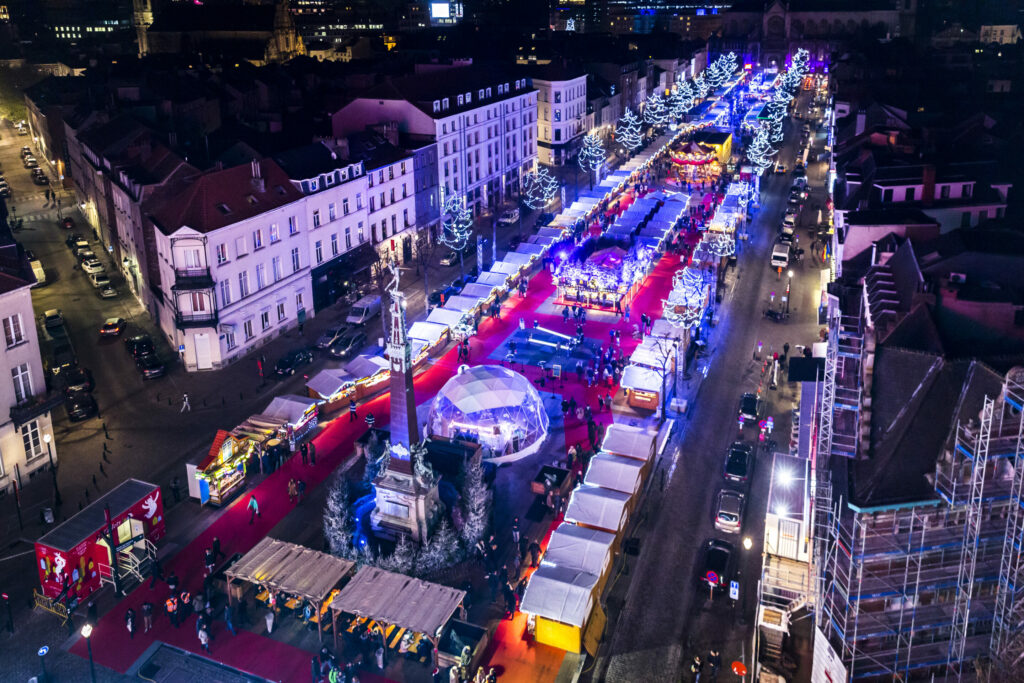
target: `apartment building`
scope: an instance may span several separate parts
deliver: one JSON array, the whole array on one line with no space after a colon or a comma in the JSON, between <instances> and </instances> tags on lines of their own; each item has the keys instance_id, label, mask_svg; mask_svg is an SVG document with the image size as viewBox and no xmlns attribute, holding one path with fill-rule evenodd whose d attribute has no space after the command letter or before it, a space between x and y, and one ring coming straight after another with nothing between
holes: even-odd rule
<instances>
[{"instance_id":1,"label":"apartment building","mask_svg":"<svg viewBox=\"0 0 1024 683\"><path fill-rule=\"evenodd\" d=\"M577 152L588 129L586 125L587 109L587 75L583 70L551 65L525 68L530 85L537 90L538 139L538 162L548 166L561 166L571 161Z\"/></svg>"},{"instance_id":2,"label":"apartment building","mask_svg":"<svg viewBox=\"0 0 1024 683\"><path fill-rule=\"evenodd\" d=\"M274 159L287 176L292 187L304 197L299 206L303 222L308 227L306 245L309 254L310 280L313 308L319 312L353 290L355 281L363 278L376 259L369 222L367 178L362 161L349 159L347 141L340 140L333 143L319 142L282 153Z\"/></svg>"},{"instance_id":3,"label":"apartment building","mask_svg":"<svg viewBox=\"0 0 1024 683\"><path fill-rule=\"evenodd\" d=\"M0 321L3 331L3 353L0 357L0 372L4 379L0 383L0 477L0 490L10 491L13 484L22 484L43 471L46 465L56 462L57 454L53 438L51 410L61 403L61 395L48 394L30 291L35 279L24 252L15 241L6 222L0 222Z\"/></svg>"},{"instance_id":4,"label":"apartment building","mask_svg":"<svg viewBox=\"0 0 1024 683\"><path fill-rule=\"evenodd\" d=\"M379 258L404 264L410 262L413 257L417 224L413 153L394 145L381 132L367 131L348 137L350 156L363 162L366 174L369 232ZM391 136L397 140L397 135Z\"/></svg>"},{"instance_id":5,"label":"apartment building","mask_svg":"<svg viewBox=\"0 0 1024 683\"><path fill-rule=\"evenodd\" d=\"M157 284L160 302L157 322L188 371L219 369L312 316L309 239L314 239L323 248L326 223L334 222L313 203L308 203L276 162L266 159L247 165L180 178L157 191L147 209L147 218L154 226L154 256L160 276ZM307 224L308 211L313 221Z\"/></svg>"},{"instance_id":6,"label":"apartment building","mask_svg":"<svg viewBox=\"0 0 1024 683\"><path fill-rule=\"evenodd\" d=\"M452 193L465 197L467 207L476 215L495 208L518 196L521 176L535 168L537 156L537 94L526 78L472 66L430 68L409 77L391 80L369 90L332 115L334 137L344 137L382 122L397 122L399 134L430 138L437 145L439 200Z\"/></svg>"}]
</instances>

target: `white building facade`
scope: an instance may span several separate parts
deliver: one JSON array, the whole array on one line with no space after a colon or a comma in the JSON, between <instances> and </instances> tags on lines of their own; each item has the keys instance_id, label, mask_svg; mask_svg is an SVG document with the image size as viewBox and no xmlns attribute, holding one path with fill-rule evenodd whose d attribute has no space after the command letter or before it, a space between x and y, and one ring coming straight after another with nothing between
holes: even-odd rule
<instances>
[{"instance_id":1,"label":"white building facade","mask_svg":"<svg viewBox=\"0 0 1024 683\"><path fill-rule=\"evenodd\" d=\"M413 155L409 153L398 159L390 158L381 161L367 160L366 178L368 197L368 219L374 244L379 256L403 264L413 260L417 223L415 189L413 171Z\"/></svg>"},{"instance_id":2,"label":"white building facade","mask_svg":"<svg viewBox=\"0 0 1024 683\"><path fill-rule=\"evenodd\" d=\"M537 91L538 109L538 162L550 166L560 166L570 161L578 151L582 138L586 134L587 98L586 73L571 77L564 75L560 78L542 78L536 75L529 81Z\"/></svg>"}]
</instances>

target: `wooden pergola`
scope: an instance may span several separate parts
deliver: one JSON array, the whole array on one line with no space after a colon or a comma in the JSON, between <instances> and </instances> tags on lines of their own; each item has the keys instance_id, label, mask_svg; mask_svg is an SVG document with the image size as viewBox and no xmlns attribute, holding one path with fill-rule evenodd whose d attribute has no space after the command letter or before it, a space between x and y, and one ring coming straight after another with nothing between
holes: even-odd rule
<instances>
[{"instance_id":1,"label":"wooden pergola","mask_svg":"<svg viewBox=\"0 0 1024 683\"><path fill-rule=\"evenodd\" d=\"M354 566L353 562L299 545L265 537L251 550L235 563L226 569L228 599L231 604L233 596L231 585L234 579L265 586L270 590L304 598L316 608L318 634L322 642L322 617L323 607L335 588L351 571Z\"/></svg>"},{"instance_id":2,"label":"wooden pergola","mask_svg":"<svg viewBox=\"0 0 1024 683\"><path fill-rule=\"evenodd\" d=\"M443 629L465 598L465 591L364 565L334 599L330 604L336 651L338 634L337 621L340 613L348 613L377 622L386 630L387 626L392 625L422 634L432 643L432 665L437 666L437 653Z\"/></svg>"}]
</instances>

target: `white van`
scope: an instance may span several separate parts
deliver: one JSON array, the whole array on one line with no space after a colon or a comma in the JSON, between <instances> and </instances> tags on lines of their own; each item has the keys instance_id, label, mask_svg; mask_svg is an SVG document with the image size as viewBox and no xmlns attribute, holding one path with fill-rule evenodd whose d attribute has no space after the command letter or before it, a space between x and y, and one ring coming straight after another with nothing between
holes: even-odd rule
<instances>
[{"instance_id":1,"label":"white van","mask_svg":"<svg viewBox=\"0 0 1024 683\"><path fill-rule=\"evenodd\" d=\"M381 312L381 297L377 295L367 295L358 300L351 308L346 319L347 323L355 325L361 325L367 322Z\"/></svg>"},{"instance_id":2,"label":"white van","mask_svg":"<svg viewBox=\"0 0 1024 683\"><path fill-rule=\"evenodd\" d=\"M101 289L110 285L110 280L106 273L102 271L88 275L93 288Z\"/></svg>"},{"instance_id":3,"label":"white van","mask_svg":"<svg viewBox=\"0 0 1024 683\"><path fill-rule=\"evenodd\" d=\"M41 263L38 259L31 259L29 262L36 280L36 283L32 287L40 286L46 284L47 280L46 279L45 271Z\"/></svg>"},{"instance_id":4,"label":"white van","mask_svg":"<svg viewBox=\"0 0 1024 683\"><path fill-rule=\"evenodd\" d=\"M774 245L770 260L772 268L785 268L788 266L790 257L790 248L789 244L782 243L778 243Z\"/></svg>"}]
</instances>

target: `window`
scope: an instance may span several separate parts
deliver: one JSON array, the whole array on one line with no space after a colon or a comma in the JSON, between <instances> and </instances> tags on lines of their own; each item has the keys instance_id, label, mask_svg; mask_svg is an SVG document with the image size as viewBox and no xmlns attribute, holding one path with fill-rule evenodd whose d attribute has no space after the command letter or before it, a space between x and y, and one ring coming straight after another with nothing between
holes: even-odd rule
<instances>
[{"instance_id":1,"label":"window","mask_svg":"<svg viewBox=\"0 0 1024 683\"><path fill-rule=\"evenodd\" d=\"M224 334L226 349L230 351L237 347L237 342L233 331L226 331Z\"/></svg>"},{"instance_id":2,"label":"window","mask_svg":"<svg viewBox=\"0 0 1024 683\"><path fill-rule=\"evenodd\" d=\"M280 232L278 224L275 223L271 224L269 229L270 241L271 244L278 242L280 239Z\"/></svg>"},{"instance_id":3,"label":"window","mask_svg":"<svg viewBox=\"0 0 1024 683\"><path fill-rule=\"evenodd\" d=\"M337 256L339 252L338 234L335 233L330 235L331 251L332 256Z\"/></svg>"},{"instance_id":4,"label":"window","mask_svg":"<svg viewBox=\"0 0 1024 683\"><path fill-rule=\"evenodd\" d=\"M30 369L26 362L11 369L11 372L15 396L15 402L18 404L22 403L33 395L32 391Z\"/></svg>"},{"instance_id":5,"label":"window","mask_svg":"<svg viewBox=\"0 0 1024 683\"><path fill-rule=\"evenodd\" d=\"M409 220L409 210L404 208L403 213L403 222L405 227L409 227L412 225L411 224Z\"/></svg>"},{"instance_id":6,"label":"window","mask_svg":"<svg viewBox=\"0 0 1024 683\"><path fill-rule=\"evenodd\" d=\"M460 95L457 96L457 102L460 106L464 104L464 96L460 94Z\"/></svg>"},{"instance_id":7,"label":"window","mask_svg":"<svg viewBox=\"0 0 1024 683\"><path fill-rule=\"evenodd\" d=\"M296 292L295 300L297 311L304 311L303 296L302 292Z\"/></svg>"},{"instance_id":8,"label":"window","mask_svg":"<svg viewBox=\"0 0 1024 683\"><path fill-rule=\"evenodd\" d=\"M362 208L362 197L361 193L357 193L356 196L356 209L359 210Z\"/></svg>"},{"instance_id":9,"label":"window","mask_svg":"<svg viewBox=\"0 0 1024 683\"><path fill-rule=\"evenodd\" d=\"M352 246L351 237L351 228L346 226L345 231L345 240L346 250L350 250Z\"/></svg>"},{"instance_id":10,"label":"window","mask_svg":"<svg viewBox=\"0 0 1024 683\"><path fill-rule=\"evenodd\" d=\"M3 328L7 349L16 346L26 341L23 328L20 314L14 314L3 319Z\"/></svg>"},{"instance_id":11,"label":"window","mask_svg":"<svg viewBox=\"0 0 1024 683\"><path fill-rule=\"evenodd\" d=\"M278 322L282 322L286 319L286 315L285 304L284 302L278 302L277 307L277 318Z\"/></svg>"},{"instance_id":12,"label":"window","mask_svg":"<svg viewBox=\"0 0 1024 683\"><path fill-rule=\"evenodd\" d=\"M228 259L227 249L225 244L219 244L215 246L216 263L219 265L226 263Z\"/></svg>"},{"instance_id":13,"label":"window","mask_svg":"<svg viewBox=\"0 0 1024 683\"><path fill-rule=\"evenodd\" d=\"M893 198L893 188L888 188L883 190L883 194L882 198L883 202L891 202Z\"/></svg>"},{"instance_id":14,"label":"window","mask_svg":"<svg viewBox=\"0 0 1024 683\"><path fill-rule=\"evenodd\" d=\"M371 196L369 199L369 211L371 212L375 211L375 201L374 197Z\"/></svg>"},{"instance_id":15,"label":"window","mask_svg":"<svg viewBox=\"0 0 1024 683\"><path fill-rule=\"evenodd\" d=\"M265 264L261 263L257 265L255 270L256 276L256 289L259 290L266 286Z\"/></svg>"},{"instance_id":16,"label":"window","mask_svg":"<svg viewBox=\"0 0 1024 683\"><path fill-rule=\"evenodd\" d=\"M562 97L561 91L557 91L553 94L555 95L554 102L555 103L561 103Z\"/></svg>"},{"instance_id":17,"label":"window","mask_svg":"<svg viewBox=\"0 0 1024 683\"><path fill-rule=\"evenodd\" d=\"M391 219L391 227L392 233L393 235L398 232L397 231L397 216L394 214L392 214Z\"/></svg>"},{"instance_id":18,"label":"window","mask_svg":"<svg viewBox=\"0 0 1024 683\"><path fill-rule=\"evenodd\" d=\"M972 193L972 184L964 184L962 187L962 197L967 198L971 197Z\"/></svg>"},{"instance_id":19,"label":"window","mask_svg":"<svg viewBox=\"0 0 1024 683\"><path fill-rule=\"evenodd\" d=\"M247 254L247 245L244 237L237 237L236 240L236 258L241 258Z\"/></svg>"},{"instance_id":20,"label":"window","mask_svg":"<svg viewBox=\"0 0 1024 683\"><path fill-rule=\"evenodd\" d=\"M371 171L370 173L367 174L368 184L368 186L372 188L374 185L373 175Z\"/></svg>"},{"instance_id":21,"label":"window","mask_svg":"<svg viewBox=\"0 0 1024 683\"><path fill-rule=\"evenodd\" d=\"M960 227L963 228L969 228L971 225L971 212L966 211L961 214L961 218Z\"/></svg>"},{"instance_id":22,"label":"window","mask_svg":"<svg viewBox=\"0 0 1024 683\"><path fill-rule=\"evenodd\" d=\"M343 215L348 215L349 211L349 202L347 198L344 198L342 203Z\"/></svg>"},{"instance_id":23,"label":"window","mask_svg":"<svg viewBox=\"0 0 1024 683\"><path fill-rule=\"evenodd\" d=\"M336 203L329 203L328 210L329 220L332 221L336 219Z\"/></svg>"},{"instance_id":24,"label":"window","mask_svg":"<svg viewBox=\"0 0 1024 683\"><path fill-rule=\"evenodd\" d=\"M434 102L433 100L433 112L436 113L440 111L440 101L435 100Z\"/></svg>"},{"instance_id":25,"label":"window","mask_svg":"<svg viewBox=\"0 0 1024 683\"><path fill-rule=\"evenodd\" d=\"M200 292L192 292L190 296L191 307L192 313L203 313L206 309L206 297L204 293Z\"/></svg>"},{"instance_id":26,"label":"window","mask_svg":"<svg viewBox=\"0 0 1024 683\"><path fill-rule=\"evenodd\" d=\"M377 223L371 223L370 228L371 235L376 235L376 229ZM386 220L382 224L383 233L382 238L386 238Z\"/></svg>"},{"instance_id":27,"label":"window","mask_svg":"<svg viewBox=\"0 0 1024 683\"><path fill-rule=\"evenodd\" d=\"M263 238L262 229L258 229L253 232L253 246L254 250L262 249L263 245Z\"/></svg>"},{"instance_id":28,"label":"window","mask_svg":"<svg viewBox=\"0 0 1024 683\"><path fill-rule=\"evenodd\" d=\"M358 224L358 240L359 244L363 244L365 241L364 224L361 220Z\"/></svg>"},{"instance_id":29,"label":"window","mask_svg":"<svg viewBox=\"0 0 1024 683\"><path fill-rule=\"evenodd\" d=\"M243 270L239 274L238 278L239 280L240 298L244 298L249 295L249 280L247 271Z\"/></svg>"},{"instance_id":30,"label":"window","mask_svg":"<svg viewBox=\"0 0 1024 683\"><path fill-rule=\"evenodd\" d=\"M282 265L280 256L274 256L271 261L272 265L272 274L274 282L278 282L283 276Z\"/></svg>"},{"instance_id":31,"label":"window","mask_svg":"<svg viewBox=\"0 0 1024 683\"><path fill-rule=\"evenodd\" d=\"M251 341L254 337L253 322L251 318L243 321L243 330L246 341Z\"/></svg>"},{"instance_id":32,"label":"window","mask_svg":"<svg viewBox=\"0 0 1024 683\"><path fill-rule=\"evenodd\" d=\"M561 129L555 129L554 134L555 132L554 139L556 141L560 141L561 139Z\"/></svg>"},{"instance_id":33,"label":"window","mask_svg":"<svg viewBox=\"0 0 1024 683\"><path fill-rule=\"evenodd\" d=\"M323 247L322 240L316 241L314 246L315 254L315 260L317 264L323 263Z\"/></svg>"},{"instance_id":34,"label":"window","mask_svg":"<svg viewBox=\"0 0 1024 683\"><path fill-rule=\"evenodd\" d=\"M321 223L320 218L320 214L319 210L314 210L313 215L313 227L318 228Z\"/></svg>"},{"instance_id":35,"label":"window","mask_svg":"<svg viewBox=\"0 0 1024 683\"><path fill-rule=\"evenodd\" d=\"M289 216L288 221L289 235L293 235L297 234L298 230L297 225L297 221L295 216Z\"/></svg>"},{"instance_id":36,"label":"window","mask_svg":"<svg viewBox=\"0 0 1024 683\"><path fill-rule=\"evenodd\" d=\"M260 313L261 329L262 331L266 331L270 326L270 310L265 310Z\"/></svg>"},{"instance_id":37,"label":"window","mask_svg":"<svg viewBox=\"0 0 1024 683\"><path fill-rule=\"evenodd\" d=\"M230 281L225 279L219 282L220 295L222 303L222 308L228 306L231 302L231 294Z\"/></svg>"},{"instance_id":38,"label":"window","mask_svg":"<svg viewBox=\"0 0 1024 683\"><path fill-rule=\"evenodd\" d=\"M291 250L291 259L293 270L293 272L297 272L301 266L300 261L300 257L299 248L296 247Z\"/></svg>"},{"instance_id":39,"label":"window","mask_svg":"<svg viewBox=\"0 0 1024 683\"><path fill-rule=\"evenodd\" d=\"M406 169L406 162L402 161L400 165L400 171L403 175L407 172Z\"/></svg>"},{"instance_id":40,"label":"window","mask_svg":"<svg viewBox=\"0 0 1024 683\"><path fill-rule=\"evenodd\" d=\"M912 187L908 187L906 191L905 197L905 201L913 201L915 198L915 192L916 188Z\"/></svg>"},{"instance_id":41,"label":"window","mask_svg":"<svg viewBox=\"0 0 1024 683\"><path fill-rule=\"evenodd\" d=\"M950 185L943 185L940 189L940 199L948 199L950 195Z\"/></svg>"},{"instance_id":42,"label":"window","mask_svg":"<svg viewBox=\"0 0 1024 683\"><path fill-rule=\"evenodd\" d=\"M390 202L393 204L395 201L395 188L391 188L390 191Z\"/></svg>"},{"instance_id":43,"label":"window","mask_svg":"<svg viewBox=\"0 0 1024 683\"><path fill-rule=\"evenodd\" d=\"M40 436L37 419L21 426L21 432L27 461L43 455L42 440Z\"/></svg>"}]
</instances>

